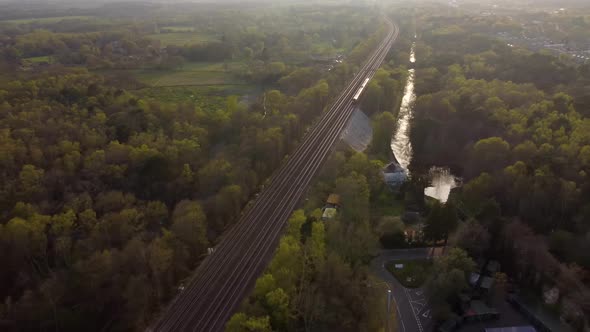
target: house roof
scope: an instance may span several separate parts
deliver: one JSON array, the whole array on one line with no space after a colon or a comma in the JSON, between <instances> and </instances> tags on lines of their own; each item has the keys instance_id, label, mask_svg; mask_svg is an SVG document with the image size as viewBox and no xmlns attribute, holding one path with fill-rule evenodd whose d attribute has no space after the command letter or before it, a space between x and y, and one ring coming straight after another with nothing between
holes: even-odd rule
<instances>
[{"instance_id":1,"label":"house roof","mask_svg":"<svg viewBox=\"0 0 590 332\"><path fill-rule=\"evenodd\" d=\"M336 205L340 205L340 196L336 194L330 194L326 202L328 204Z\"/></svg>"}]
</instances>

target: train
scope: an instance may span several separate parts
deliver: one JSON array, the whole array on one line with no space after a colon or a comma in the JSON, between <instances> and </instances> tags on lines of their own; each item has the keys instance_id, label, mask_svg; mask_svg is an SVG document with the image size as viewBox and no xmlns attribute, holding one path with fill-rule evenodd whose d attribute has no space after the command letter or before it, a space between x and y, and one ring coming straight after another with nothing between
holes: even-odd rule
<instances>
[{"instance_id":1,"label":"train","mask_svg":"<svg viewBox=\"0 0 590 332\"><path fill-rule=\"evenodd\" d=\"M354 103L358 102L359 99L364 90L370 79L371 78L366 78L360 87L357 91L355 95L353 97L353 101Z\"/></svg>"}]
</instances>

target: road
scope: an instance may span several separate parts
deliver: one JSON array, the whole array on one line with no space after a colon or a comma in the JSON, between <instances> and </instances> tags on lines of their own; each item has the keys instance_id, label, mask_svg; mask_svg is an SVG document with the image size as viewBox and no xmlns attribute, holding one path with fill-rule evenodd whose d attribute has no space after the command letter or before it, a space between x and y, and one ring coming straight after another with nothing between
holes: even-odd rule
<instances>
[{"instance_id":1,"label":"road","mask_svg":"<svg viewBox=\"0 0 590 332\"><path fill-rule=\"evenodd\" d=\"M402 286L385 267L387 263L403 260L424 259L431 257L431 248L416 248L414 249L406 249L384 250L371 263L371 269L376 276L388 283L392 291L397 312L398 332L430 332L433 328L433 324L430 306L428 304L426 296L423 289L409 289ZM436 249L434 255L436 256L440 254L440 249Z\"/></svg>"},{"instance_id":2,"label":"road","mask_svg":"<svg viewBox=\"0 0 590 332\"><path fill-rule=\"evenodd\" d=\"M287 220L304 193L310 182L330 153L355 108L352 98L364 80L372 77L381 64L399 33L398 27L387 19L388 32L386 37L370 56L327 112L322 115L319 120L304 138L302 143L291 155L287 161L272 177L254 204L245 212L237 223L223 237L215 249L214 253L206 257L197 269L187 287L169 305L155 324L146 331L223 331L226 322L253 287L256 279L263 271L272 257Z\"/></svg>"}]
</instances>

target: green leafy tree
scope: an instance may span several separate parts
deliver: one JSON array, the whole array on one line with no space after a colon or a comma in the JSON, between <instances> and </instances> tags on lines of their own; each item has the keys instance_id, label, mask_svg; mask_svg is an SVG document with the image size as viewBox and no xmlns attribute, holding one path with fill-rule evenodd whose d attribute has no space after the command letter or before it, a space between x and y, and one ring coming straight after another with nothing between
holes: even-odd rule
<instances>
[{"instance_id":1,"label":"green leafy tree","mask_svg":"<svg viewBox=\"0 0 590 332\"><path fill-rule=\"evenodd\" d=\"M397 248L405 246L405 226L403 222L400 217L386 216L381 219L378 226L378 233L380 237L379 239L381 243L384 248Z\"/></svg>"},{"instance_id":2,"label":"green leafy tree","mask_svg":"<svg viewBox=\"0 0 590 332\"><path fill-rule=\"evenodd\" d=\"M391 138L393 134L396 124L396 120L393 114L389 112L383 112L374 116L373 123L373 137L370 148L371 152L377 155L384 160L388 160L391 153Z\"/></svg>"},{"instance_id":3,"label":"green leafy tree","mask_svg":"<svg viewBox=\"0 0 590 332\"><path fill-rule=\"evenodd\" d=\"M335 191L341 196L341 212L342 220L354 223L360 223L363 221L368 219L369 213L369 199L370 193L366 178L366 176L353 172L349 175L336 180L336 187Z\"/></svg>"},{"instance_id":4,"label":"green leafy tree","mask_svg":"<svg viewBox=\"0 0 590 332\"><path fill-rule=\"evenodd\" d=\"M28 164L23 166L18 176L19 182L23 197L29 198L38 198L44 192L44 188L43 183L45 173L43 169L37 168L33 165Z\"/></svg>"},{"instance_id":5,"label":"green leafy tree","mask_svg":"<svg viewBox=\"0 0 590 332\"><path fill-rule=\"evenodd\" d=\"M324 225L322 222L314 222L312 225L312 231L311 236L308 240L309 244L309 255L311 259L313 266L317 269L322 269L325 261L326 251L326 237Z\"/></svg>"},{"instance_id":6,"label":"green leafy tree","mask_svg":"<svg viewBox=\"0 0 590 332\"><path fill-rule=\"evenodd\" d=\"M205 214L203 212L201 207L197 202L185 200L177 204L172 214L172 219L171 232L187 246L192 257L196 257L205 251L209 243L206 234L207 227Z\"/></svg>"},{"instance_id":7,"label":"green leafy tree","mask_svg":"<svg viewBox=\"0 0 590 332\"><path fill-rule=\"evenodd\" d=\"M442 240L445 240L445 246L451 232L457 227L458 219L456 209L452 203L442 204L435 200L432 205L429 213L426 219L424 230L423 230L425 239L435 242Z\"/></svg>"}]
</instances>

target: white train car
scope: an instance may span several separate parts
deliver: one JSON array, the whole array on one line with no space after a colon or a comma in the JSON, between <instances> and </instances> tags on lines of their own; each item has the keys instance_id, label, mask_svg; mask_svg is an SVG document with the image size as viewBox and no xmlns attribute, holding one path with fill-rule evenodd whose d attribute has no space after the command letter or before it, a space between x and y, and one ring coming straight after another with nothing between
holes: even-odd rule
<instances>
[{"instance_id":1,"label":"white train car","mask_svg":"<svg viewBox=\"0 0 590 332\"><path fill-rule=\"evenodd\" d=\"M360 87L356 93L353 97L353 102L357 102L365 88L368 83L370 79L368 78L367 77Z\"/></svg>"}]
</instances>

